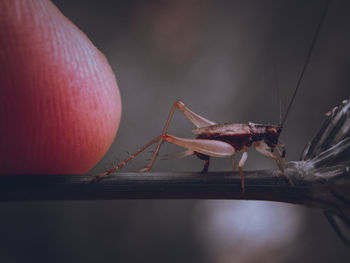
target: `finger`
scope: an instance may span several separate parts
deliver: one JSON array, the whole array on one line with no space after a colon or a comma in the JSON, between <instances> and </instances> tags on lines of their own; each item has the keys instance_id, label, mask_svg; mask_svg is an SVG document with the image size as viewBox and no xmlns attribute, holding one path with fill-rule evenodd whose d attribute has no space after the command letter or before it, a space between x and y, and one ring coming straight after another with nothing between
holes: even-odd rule
<instances>
[{"instance_id":1,"label":"finger","mask_svg":"<svg viewBox=\"0 0 350 263\"><path fill-rule=\"evenodd\" d=\"M94 46L85 35L58 10L50 1L44 0L28 1L10 0L0 2L0 148L0 174L23 173L85 173L101 159L111 145L118 129L121 112L121 101L115 77L106 59Z\"/></svg>"}]
</instances>

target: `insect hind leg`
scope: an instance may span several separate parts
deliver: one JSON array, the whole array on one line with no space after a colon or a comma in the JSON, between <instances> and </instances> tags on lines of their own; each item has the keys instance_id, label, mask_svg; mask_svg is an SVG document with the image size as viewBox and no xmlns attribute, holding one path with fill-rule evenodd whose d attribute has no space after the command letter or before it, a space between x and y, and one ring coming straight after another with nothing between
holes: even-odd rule
<instances>
[{"instance_id":1,"label":"insect hind leg","mask_svg":"<svg viewBox=\"0 0 350 263\"><path fill-rule=\"evenodd\" d=\"M155 151L149 164L144 168L139 171L141 172L145 172L149 171L152 167L158 155L161 146L165 139L168 128L170 124L170 122L174 113L175 109L177 109L185 114L186 117L198 128L207 126L212 125L216 124L215 123L193 112L188 108L186 107L184 103L179 100L173 104L173 105L168 116L168 118L162 132Z\"/></svg>"},{"instance_id":2,"label":"insect hind leg","mask_svg":"<svg viewBox=\"0 0 350 263\"><path fill-rule=\"evenodd\" d=\"M175 103L175 104L178 109L182 112L183 112L186 117L198 128L204 127L212 125L215 125L216 123L209 120L197 114L192 111L187 107L186 107L184 103L179 100Z\"/></svg>"},{"instance_id":3,"label":"insect hind leg","mask_svg":"<svg viewBox=\"0 0 350 263\"><path fill-rule=\"evenodd\" d=\"M202 171L203 173L207 172L209 167L210 161L210 157L230 157L235 153L235 149L229 144L225 142L216 140L202 139L193 139L181 138L168 134L166 134L163 139L167 142L186 148L201 159L205 161L205 163Z\"/></svg>"},{"instance_id":4,"label":"insect hind leg","mask_svg":"<svg viewBox=\"0 0 350 263\"><path fill-rule=\"evenodd\" d=\"M96 182L100 180L107 175L111 174L125 165L130 161L134 159L137 155L144 151L155 143L157 143L161 138L162 137L158 136L142 147L123 161L112 168L94 177L91 181L92 182Z\"/></svg>"}]
</instances>

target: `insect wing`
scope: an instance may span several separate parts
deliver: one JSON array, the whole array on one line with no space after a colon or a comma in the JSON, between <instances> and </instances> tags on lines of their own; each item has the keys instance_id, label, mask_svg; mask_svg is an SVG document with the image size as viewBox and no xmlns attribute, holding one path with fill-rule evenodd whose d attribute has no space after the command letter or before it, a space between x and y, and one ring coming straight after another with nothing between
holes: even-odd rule
<instances>
[{"instance_id":1,"label":"insect wing","mask_svg":"<svg viewBox=\"0 0 350 263\"><path fill-rule=\"evenodd\" d=\"M249 124L215 124L217 125L213 125L192 130L193 133L197 135L202 136L211 137L224 135L225 136L247 135L251 133Z\"/></svg>"}]
</instances>

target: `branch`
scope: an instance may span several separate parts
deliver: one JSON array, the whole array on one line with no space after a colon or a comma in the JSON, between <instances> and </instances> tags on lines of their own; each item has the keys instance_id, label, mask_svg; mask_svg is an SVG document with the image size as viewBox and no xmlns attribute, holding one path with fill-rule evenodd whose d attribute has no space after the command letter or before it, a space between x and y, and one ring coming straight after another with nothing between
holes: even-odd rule
<instances>
[{"instance_id":1,"label":"branch","mask_svg":"<svg viewBox=\"0 0 350 263\"><path fill-rule=\"evenodd\" d=\"M58 200L96 200L119 199L189 199L237 199L278 201L301 204L311 204L314 199L310 191L314 184L295 177L296 168L286 170L289 175L294 178L295 187L291 187L283 178L276 178L277 171L245 171L246 185L245 193L241 193L241 180L238 172L213 172L205 174L199 173L119 173L110 175L96 183L90 183L93 176L71 175L30 175L4 176L0 177L0 201L35 201Z\"/></svg>"}]
</instances>

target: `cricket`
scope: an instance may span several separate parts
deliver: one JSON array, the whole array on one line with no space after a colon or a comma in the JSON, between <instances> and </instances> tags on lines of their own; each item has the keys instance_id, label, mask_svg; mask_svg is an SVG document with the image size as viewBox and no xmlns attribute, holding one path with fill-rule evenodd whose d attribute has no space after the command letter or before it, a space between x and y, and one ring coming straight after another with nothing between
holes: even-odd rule
<instances>
[{"instance_id":1,"label":"cricket","mask_svg":"<svg viewBox=\"0 0 350 263\"><path fill-rule=\"evenodd\" d=\"M157 146L149 163L146 167L140 170L140 172L146 172L150 170L158 157L159 151L163 142L172 143L186 149L174 157L181 158L194 155L204 161L203 174L208 171L211 157L227 158L231 158L232 167L235 172L236 168L234 157L237 153L241 152L242 154L238 164L238 167L241 180L241 191L245 192L245 185L243 168L248 158L247 150L253 146L257 152L275 161L279 169L278 177L282 175L291 187L295 185L283 170L288 165L285 159L286 151L284 145L279 142L279 138L302 81L305 72L309 63L320 30L328 9L329 1L327 1L319 23L314 34L310 47L295 88L284 116L280 120L279 125L265 124L259 124L250 122L244 123L227 123L219 124L205 118L194 112L186 106L183 102L179 100L174 103L171 109L161 135L155 138L117 165L94 178L92 182L97 182L105 176L111 174L125 165L139 154L157 142ZM196 136L195 138L183 138L177 137L168 133L168 128L174 113L176 109L183 113L193 124L197 128L192 131ZM280 108L280 115L281 117L281 106Z\"/></svg>"},{"instance_id":2,"label":"cricket","mask_svg":"<svg viewBox=\"0 0 350 263\"><path fill-rule=\"evenodd\" d=\"M96 177L95 181L119 169L153 144L158 143L155 151L149 164L139 172L146 172L150 170L155 162L161 146L163 142L171 143L185 148L186 150L176 155L176 159L194 155L205 161L202 173L207 173L210 162L210 157L222 157L231 158L233 170L236 170L234 157L237 152L243 152L238 165L241 179L241 189L243 193L245 188L243 169L248 157L247 149L253 145L257 152L275 160L280 170L279 176L281 173L292 187L294 184L284 172L283 164L286 166L284 146L278 142L283 125L268 125L252 123L230 123L218 124L203 117L193 112L179 100L173 104L164 128L162 134L148 143L115 167ZM190 139L177 137L166 132L176 109L182 112L196 127L192 132L197 135L196 138ZM275 154L276 149L277 155Z\"/></svg>"}]
</instances>

